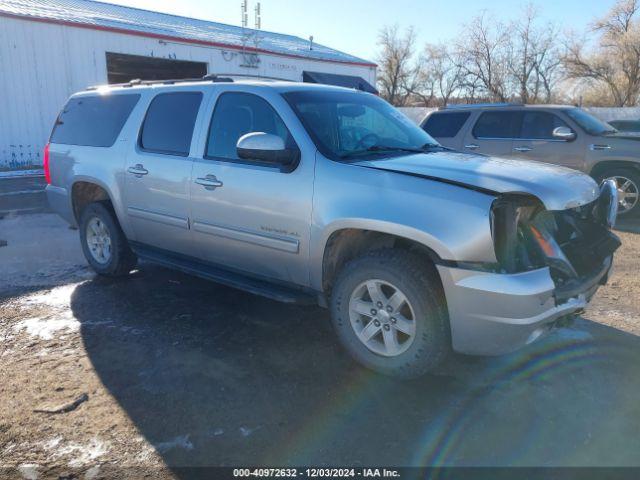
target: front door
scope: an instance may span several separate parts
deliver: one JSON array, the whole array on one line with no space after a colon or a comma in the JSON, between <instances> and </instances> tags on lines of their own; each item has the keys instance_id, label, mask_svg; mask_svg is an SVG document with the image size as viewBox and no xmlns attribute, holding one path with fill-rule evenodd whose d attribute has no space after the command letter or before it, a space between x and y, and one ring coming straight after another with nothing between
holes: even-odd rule
<instances>
[{"instance_id":1,"label":"front door","mask_svg":"<svg viewBox=\"0 0 640 480\"><path fill-rule=\"evenodd\" d=\"M192 230L198 253L209 262L246 273L303 285L309 283L308 258L315 155L315 149L302 149L300 162L293 171L286 173L276 167L239 159L236 150L237 139L250 132L262 132L281 136L288 148L298 148L300 143L296 142L285 122L296 123L295 116L281 96L263 97L257 93L237 90L223 93L217 98L212 114L203 156L194 161L191 186L192 195Z\"/></svg>"},{"instance_id":2,"label":"front door","mask_svg":"<svg viewBox=\"0 0 640 480\"><path fill-rule=\"evenodd\" d=\"M512 144L513 151L512 156L521 159L532 160L560 165L576 169L582 169L584 164L584 153L586 149L584 143L584 137L579 135L574 139L570 141L555 138L552 131L558 127L572 128L558 115L549 111L531 110L523 113L521 127Z\"/></svg>"},{"instance_id":3,"label":"front door","mask_svg":"<svg viewBox=\"0 0 640 480\"><path fill-rule=\"evenodd\" d=\"M149 105L140 133L139 139L133 151L128 154L126 173L126 210L137 242L176 253L189 254L193 249L191 234L189 228L189 208L190 182L193 159L190 155L194 127L204 93L197 91L181 91L157 94Z\"/></svg>"}]
</instances>

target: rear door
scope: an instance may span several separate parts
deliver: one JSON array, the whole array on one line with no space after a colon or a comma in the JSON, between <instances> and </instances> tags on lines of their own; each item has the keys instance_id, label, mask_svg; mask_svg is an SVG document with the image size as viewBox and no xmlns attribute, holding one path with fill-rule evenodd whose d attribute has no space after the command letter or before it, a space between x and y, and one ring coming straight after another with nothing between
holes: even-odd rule
<instances>
[{"instance_id":1,"label":"rear door","mask_svg":"<svg viewBox=\"0 0 640 480\"><path fill-rule=\"evenodd\" d=\"M465 124L469 119L471 112L467 111L462 111L458 112L438 111L429 115L424 121L421 126L426 132L444 146L458 150L462 148L463 137L459 134Z\"/></svg>"},{"instance_id":2,"label":"rear door","mask_svg":"<svg viewBox=\"0 0 640 480\"><path fill-rule=\"evenodd\" d=\"M466 132L461 150L469 152L474 152L498 156L511 156L513 138L519 127L520 115L519 110L495 110L491 109L480 112L472 128Z\"/></svg>"},{"instance_id":3,"label":"rear door","mask_svg":"<svg viewBox=\"0 0 640 480\"><path fill-rule=\"evenodd\" d=\"M175 253L188 254L193 251L192 239L189 228L189 205L191 171L193 159L190 155L193 141L194 127L205 95L204 91L195 89L191 91L186 90L172 91L155 95L150 103L140 129L138 141L133 146L127 157L126 180L126 202L127 212L137 242Z\"/></svg>"},{"instance_id":4,"label":"rear door","mask_svg":"<svg viewBox=\"0 0 640 480\"><path fill-rule=\"evenodd\" d=\"M557 114L553 112L535 109L531 109L523 113L520 129L513 143L513 157L550 163L577 169L581 169L584 162L585 149L583 136L577 135L574 140L570 141L554 138L553 130L558 127L567 127L577 134L577 131Z\"/></svg>"}]
</instances>

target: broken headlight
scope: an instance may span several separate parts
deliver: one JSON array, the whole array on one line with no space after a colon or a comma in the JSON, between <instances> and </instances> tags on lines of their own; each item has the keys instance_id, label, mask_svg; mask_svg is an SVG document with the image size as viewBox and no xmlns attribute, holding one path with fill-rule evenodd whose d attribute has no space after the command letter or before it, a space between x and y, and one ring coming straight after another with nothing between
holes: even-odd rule
<instances>
[{"instance_id":1,"label":"broken headlight","mask_svg":"<svg viewBox=\"0 0 640 480\"><path fill-rule=\"evenodd\" d=\"M491 211L491 229L496 257L501 269L507 273L514 273L540 267L544 264L538 249L534 247L530 227L530 222L543 207L537 199L525 195L509 194L500 197L494 201Z\"/></svg>"}]
</instances>

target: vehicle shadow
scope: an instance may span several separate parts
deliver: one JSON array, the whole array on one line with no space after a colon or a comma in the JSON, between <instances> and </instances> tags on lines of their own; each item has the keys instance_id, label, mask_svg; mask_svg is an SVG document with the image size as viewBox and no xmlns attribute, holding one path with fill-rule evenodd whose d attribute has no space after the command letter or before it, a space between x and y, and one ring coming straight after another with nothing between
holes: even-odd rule
<instances>
[{"instance_id":1,"label":"vehicle shadow","mask_svg":"<svg viewBox=\"0 0 640 480\"><path fill-rule=\"evenodd\" d=\"M640 465L640 411L639 338L583 319L518 354L497 358L453 357L437 374L406 382L376 375L355 365L336 343L327 312L318 308L285 305L154 266L143 266L139 272L120 282L97 278L77 286L71 300L72 313L80 322L85 349L103 384L178 477L183 466L242 466L501 465Z\"/></svg>"}]
</instances>

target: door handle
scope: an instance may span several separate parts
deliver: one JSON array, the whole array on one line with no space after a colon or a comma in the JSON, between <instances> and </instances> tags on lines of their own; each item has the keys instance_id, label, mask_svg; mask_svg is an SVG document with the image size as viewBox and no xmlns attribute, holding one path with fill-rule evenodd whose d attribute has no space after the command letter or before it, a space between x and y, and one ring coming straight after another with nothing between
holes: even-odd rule
<instances>
[{"instance_id":1,"label":"door handle","mask_svg":"<svg viewBox=\"0 0 640 480\"><path fill-rule=\"evenodd\" d=\"M128 172L137 176L140 177L144 175L148 174L148 170L144 168L145 167L141 164L137 164L132 167L129 167L127 170Z\"/></svg>"},{"instance_id":2,"label":"door handle","mask_svg":"<svg viewBox=\"0 0 640 480\"><path fill-rule=\"evenodd\" d=\"M593 144L588 147L593 151L606 150L612 149L611 148L611 146L606 144Z\"/></svg>"},{"instance_id":3,"label":"door handle","mask_svg":"<svg viewBox=\"0 0 640 480\"><path fill-rule=\"evenodd\" d=\"M209 190L213 190L216 188L223 186L223 182L218 180L215 175L210 174L203 177L198 177L195 181L196 184L202 185L205 189Z\"/></svg>"},{"instance_id":4,"label":"door handle","mask_svg":"<svg viewBox=\"0 0 640 480\"><path fill-rule=\"evenodd\" d=\"M530 147L523 146L519 147L515 147L514 150L520 152L528 152L532 150L532 148Z\"/></svg>"},{"instance_id":5,"label":"door handle","mask_svg":"<svg viewBox=\"0 0 640 480\"><path fill-rule=\"evenodd\" d=\"M479 145L475 144L468 144L464 146L464 148L472 150L474 150L479 148Z\"/></svg>"}]
</instances>

